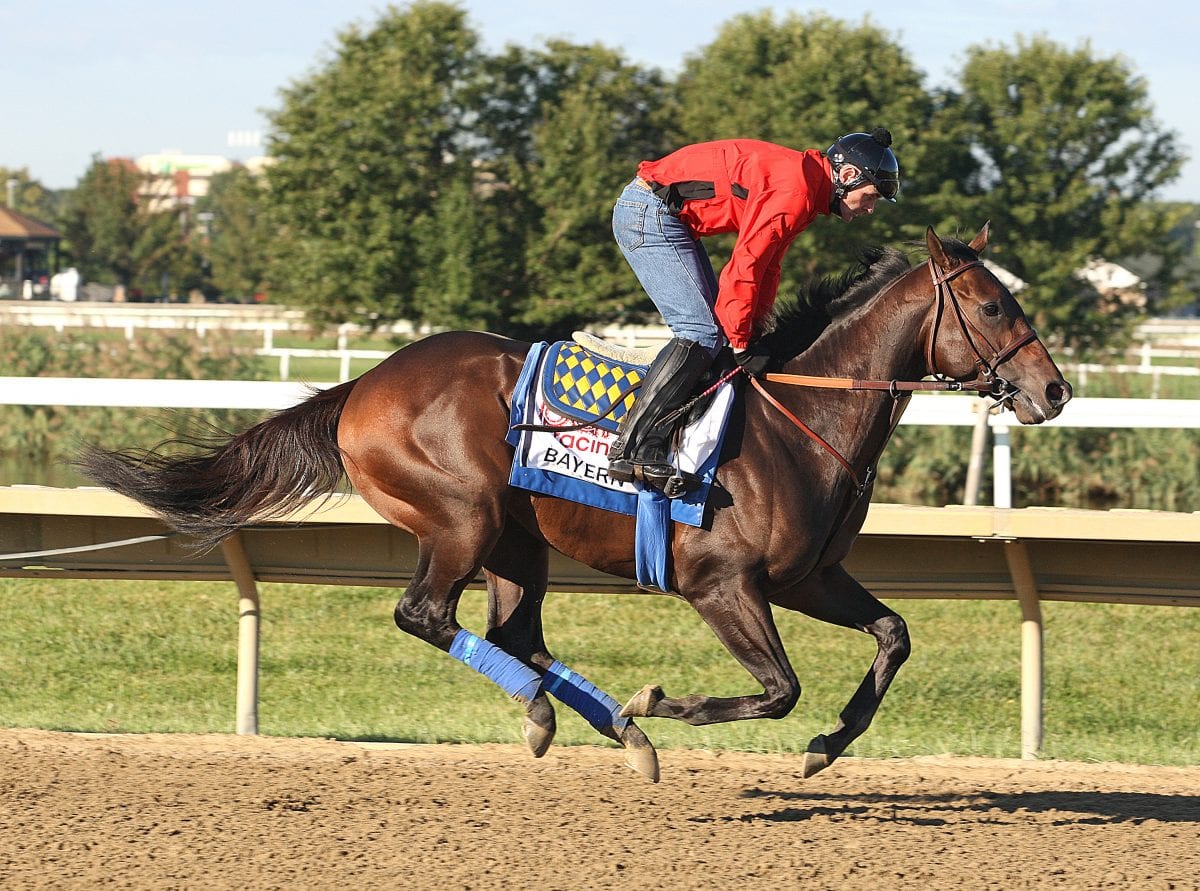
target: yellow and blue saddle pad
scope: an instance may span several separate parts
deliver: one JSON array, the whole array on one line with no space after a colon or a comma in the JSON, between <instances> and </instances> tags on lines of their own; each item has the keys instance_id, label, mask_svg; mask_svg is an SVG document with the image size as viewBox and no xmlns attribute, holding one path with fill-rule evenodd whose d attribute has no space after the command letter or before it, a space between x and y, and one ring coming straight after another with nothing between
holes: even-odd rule
<instances>
[{"instance_id":1,"label":"yellow and blue saddle pad","mask_svg":"<svg viewBox=\"0 0 1200 891\"><path fill-rule=\"evenodd\" d=\"M597 420L597 425L615 433L624 415L632 408L637 389L646 373L646 366L624 363L591 352L576 342L564 341L549 345L542 367L542 383L543 397L547 405L561 415L583 421Z\"/></svg>"}]
</instances>

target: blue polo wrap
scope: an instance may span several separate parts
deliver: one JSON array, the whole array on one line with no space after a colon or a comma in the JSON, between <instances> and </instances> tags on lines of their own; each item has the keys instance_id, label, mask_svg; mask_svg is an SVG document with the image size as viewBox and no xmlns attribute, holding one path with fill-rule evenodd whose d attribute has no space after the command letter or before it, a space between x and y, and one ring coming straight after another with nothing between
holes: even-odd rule
<instances>
[{"instance_id":1,"label":"blue polo wrap","mask_svg":"<svg viewBox=\"0 0 1200 891\"><path fill-rule=\"evenodd\" d=\"M629 719L620 714L622 707L616 700L587 680L556 660L547 670L545 677L545 690L585 718L591 726L599 730L611 728L622 730L629 724Z\"/></svg>"},{"instance_id":2,"label":"blue polo wrap","mask_svg":"<svg viewBox=\"0 0 1200 891\"><path fill-rule=\"evenodd\" d=\"M489 642L462 628L451 643L449 655L488 678L499 686L512 698L526 704L535 697L542 682L540 675L520 661Z\"/></svg>"}]
</instances>

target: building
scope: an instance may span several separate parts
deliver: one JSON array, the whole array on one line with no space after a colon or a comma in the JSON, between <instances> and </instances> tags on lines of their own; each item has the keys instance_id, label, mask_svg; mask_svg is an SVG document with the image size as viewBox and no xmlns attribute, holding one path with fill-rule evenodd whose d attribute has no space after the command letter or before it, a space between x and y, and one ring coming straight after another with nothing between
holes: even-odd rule
<instances>
[{"instance_id":1,"label":"building","mask_svg":"<svg viewBox=\"0 0 1200 891\"><path fill-rule=\"evenodd\" d=\"M143 193L150 201L150 209L156 211L191 205L208 194L212 178L216 175L233 169L237 164L220 155L198 154L185 154L177 151L165 150L159 153L140 156L134 163L137 169L148 177L148 186ZM261 172L268 162L265 157L249 158L243 165L253 173Z\"/></svg>"},{"instance_id":2,"label":"building","mask_svg":"<svg viewBox=\"0 0 1200 891\"><path fill-rule=\"evenodd\" d=\"M42 294L48 286L50 277L57 267L57 249L62 237L60 232L47 224L0 204L0 297L32 299L35 294Z\"/></svg>"}]
</instances>

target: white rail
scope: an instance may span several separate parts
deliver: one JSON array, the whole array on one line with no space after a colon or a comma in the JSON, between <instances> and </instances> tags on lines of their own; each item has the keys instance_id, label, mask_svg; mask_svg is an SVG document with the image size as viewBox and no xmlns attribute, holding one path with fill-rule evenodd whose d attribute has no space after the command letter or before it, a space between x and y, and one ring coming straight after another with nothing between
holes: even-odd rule
<instances>
[{"instance_id":1,"label":"white rail","mask_svg":"<svg viewBox=\"0 0 1200 891\"><path fill-rule=\"evenodd\" d=\"M312 389L335 385L329 382L309 384L293 382L43 378L0 377L0 404L25 405L98 406L146 408L191 408L280 410L310 396ZM1083 427L1125 429L1200 429L1200 400L1083 398L1074 399L1065 413L1042 427ZM907 425L942 426L976 426L988 402L971 396L918 394L912 399L901 423ZM986 418L993 435L993 506L1011 508L1011 413L1003 412Z\"/></svg>"}]
</instances>

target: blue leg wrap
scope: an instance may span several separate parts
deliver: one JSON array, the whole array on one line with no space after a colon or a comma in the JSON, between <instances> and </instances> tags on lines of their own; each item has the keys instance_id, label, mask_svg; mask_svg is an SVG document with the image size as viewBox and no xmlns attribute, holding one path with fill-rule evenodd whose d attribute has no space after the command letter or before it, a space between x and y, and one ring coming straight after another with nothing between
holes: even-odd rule
<instances>
[{"instance_id":1,"label":"blue leg wrap","mask_svg":"<svg viewBox=\"0 0 1200 891\"><path fill-rule=\"evenodd\" d=\"M451 643L449 655L493 681L511 697L519 702L527 703L535 697L542 682L541 676L535 671L491 643L462 628Z\"/></svg>"},{"instance_id":2,"label":"blue leg wrap","mask_svg":"<svg viewBox=\"0 0 1200 891\"><path fill-rule=\"evenodd\" d=\"M545 677L545 687L547 691L586 719L590 725L599 730L611 728L622 730L629 724L629 718L621 716L621 705L606 693L556 660L547 670Z\"/></svg>"}]
</instances>

